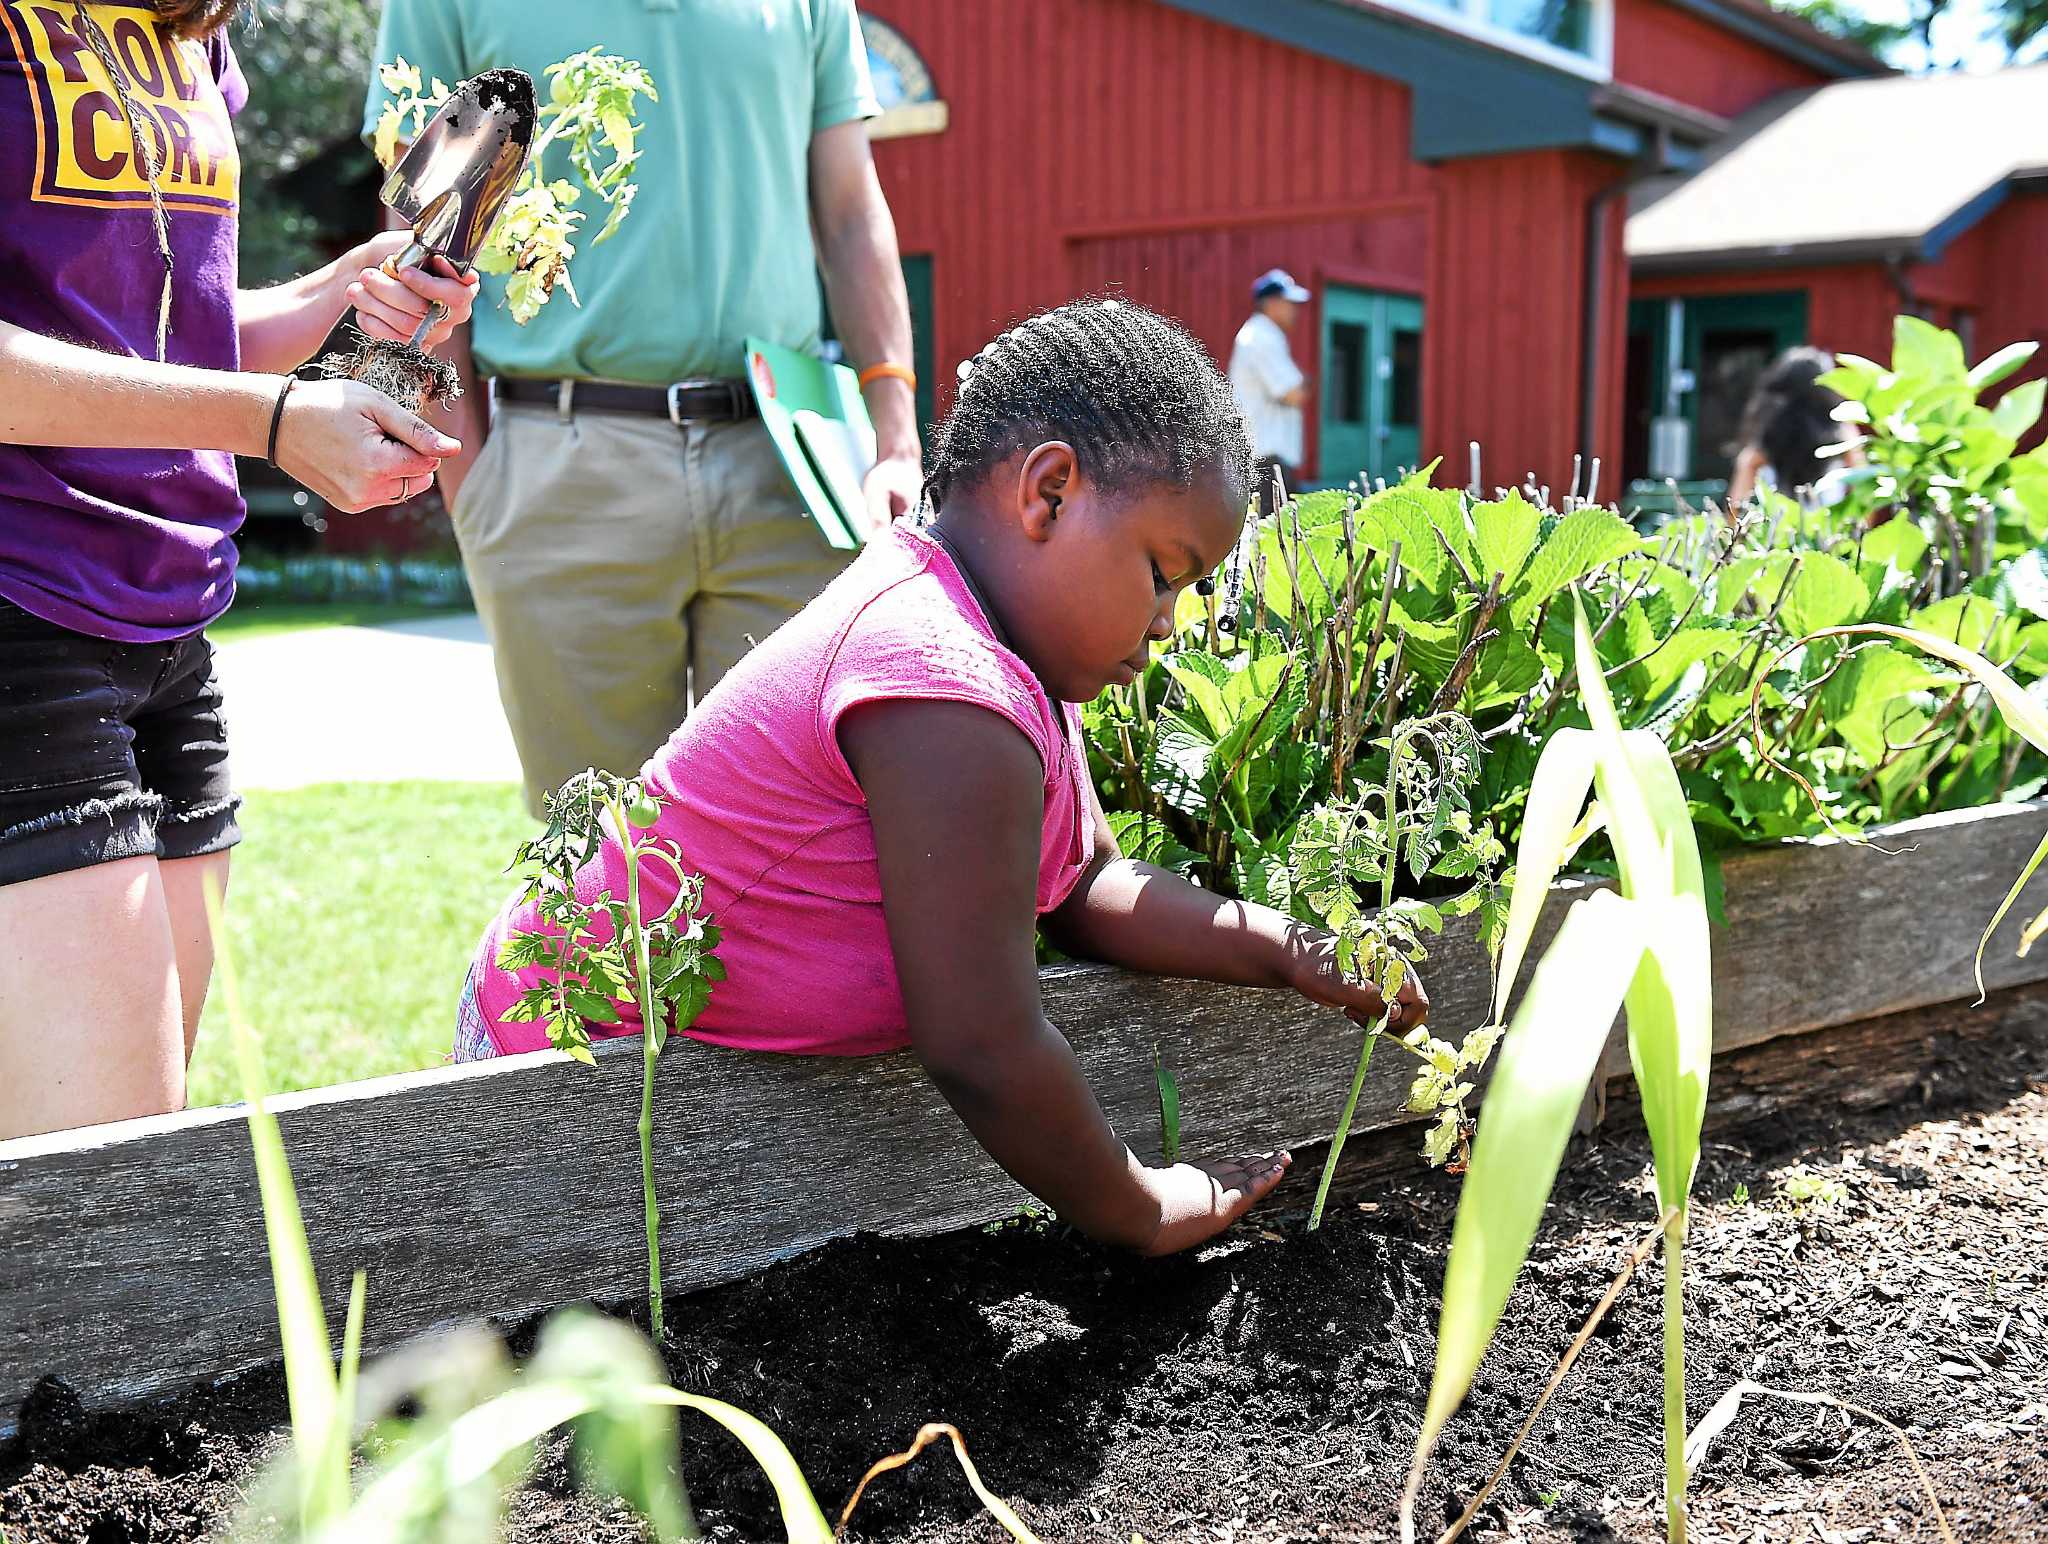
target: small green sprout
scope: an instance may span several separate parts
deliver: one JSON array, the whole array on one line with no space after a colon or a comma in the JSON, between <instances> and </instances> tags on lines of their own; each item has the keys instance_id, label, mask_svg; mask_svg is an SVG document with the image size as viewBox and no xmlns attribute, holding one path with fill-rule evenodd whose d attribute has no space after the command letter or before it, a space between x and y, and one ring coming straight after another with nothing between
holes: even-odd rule
<instances>
[{"instance_id":1,"label":"small green sprout","mask_svg":"<svg viewBox=\"0 0 2048 1544\"><path fill-rule=\"evenodd\" d=\"M1174 1073L1162 1063L1158 1049L1155 1044L1155 1070L1160 1110L1162 1155L1168 1165L1177 1163L1181 1142L1181 1110L1177 1080Z\"/></svg>"}]
</instances>

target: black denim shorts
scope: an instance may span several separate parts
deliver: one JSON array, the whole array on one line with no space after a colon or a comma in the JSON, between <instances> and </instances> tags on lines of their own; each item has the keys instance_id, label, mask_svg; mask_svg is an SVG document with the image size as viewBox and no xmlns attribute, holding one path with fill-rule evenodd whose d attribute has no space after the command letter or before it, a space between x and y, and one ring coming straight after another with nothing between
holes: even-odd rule
<instances>
[{"instance_id":1,"label":"black denim shorts","mask_svg":"<svg viewBox=\"0 0 2048 1544\"><path fill-rule=\"evenodd\" d=\"M202 635L168 643L124 644L69 631L0 599L0 886L138 856L179 859L228 849L240 839L211 647Z\"/></svg>"}]
</instances>

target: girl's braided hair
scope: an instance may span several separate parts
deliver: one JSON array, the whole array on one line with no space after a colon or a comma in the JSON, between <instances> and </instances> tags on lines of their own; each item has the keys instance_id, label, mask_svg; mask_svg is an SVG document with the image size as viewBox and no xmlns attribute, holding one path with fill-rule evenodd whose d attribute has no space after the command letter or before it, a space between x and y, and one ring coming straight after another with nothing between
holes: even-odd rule
<instances>
[{"instance_id":1,"label":"girl's braided hair","mask_svg":"<svg viewBox=\"0 0 2048 1544\"><path fill-rule=\"evenodd\" d=\"M1245 428L1227 383L1202 345L1179 324L1144 307L1114 298L1090 297L1040 313L998 336L959 369L960 383L952 409L932 437L925 458L924 499L936 511L955 490L972 485L1007 457L1052 439L1073 447L1087 475L1113 493L1160 482L1186 487L1206 468L1220 471L1233 504L1246 502L1251 454Z\"/></svg>"}]
</instances>

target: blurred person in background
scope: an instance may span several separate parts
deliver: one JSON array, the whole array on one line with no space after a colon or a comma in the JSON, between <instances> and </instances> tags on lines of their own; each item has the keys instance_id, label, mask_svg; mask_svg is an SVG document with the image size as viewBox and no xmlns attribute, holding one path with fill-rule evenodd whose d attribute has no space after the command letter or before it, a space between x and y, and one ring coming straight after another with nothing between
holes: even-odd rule
<instances>
[{"instance_id":1,"label":"blurred person in background","mask_svg":"<svg viewBox=\"0 0 2048 1544\"><path fill-rule=\"evenodd\" d=\"M1306 376L1292 356L1289 337L1310 294L1286 270L1275 268L1258 277L1253 286L1254 311L1236 334L1227 372L1232 391L1249 431L1258 474L1277 465L1289 474L1298 473L1303 461L1303 410L1307 397Z\"/></svg>"},{"instance_id":2,"label":"blurred person in background","mask_svg":"<svg viewBox=\"0 0 2048 1544\"><path fill-rule=\"evenodd\" d=\"M440 482L493 657L532 812L571 775L590 767L632 774L746 652L819 593L847 562L807 516L741 377L748 335L815 354L822 338L818 274L878 437L878 463L865 483L871 532L913 505L921 477L908 306L894 226L871 161L865 121L878 113L853 0L731 0L681 6L627 0L538 7L507 0L386 0L376 54L452 83L492 68L519 67L544 85L546 67L594 45L645 65L660 96L642 107L637 202L613 237L576 254L577 306L551 305L523 328L498 304L500 280L447 351L465 388L442 422L466 447L441 467ZM368 138L389 94L373 83L363 121Z\"/></svg>"},{"instance_id":3,"label":"blurred person in background","mask_svg":"<svg viewBox=\"0 0 2048 1544\"><path fill-rule=\"evenodd\" d=\"M1824 458L1821 451L1837 445L1854 431L1831 416L1843 398L1819 382L1819 377L1834 369L1834 356L1815 347L1797 346L1785 351L1760 376L1744 409L1742 434L1728 488L1727 503L1731 510L1745 504L1761 490L1791 494L1811 488L1820 504L1837 503L1845 490L1838 473L1862 464L1861 451L1854 447Z\"/></svg>"}]
</instances>

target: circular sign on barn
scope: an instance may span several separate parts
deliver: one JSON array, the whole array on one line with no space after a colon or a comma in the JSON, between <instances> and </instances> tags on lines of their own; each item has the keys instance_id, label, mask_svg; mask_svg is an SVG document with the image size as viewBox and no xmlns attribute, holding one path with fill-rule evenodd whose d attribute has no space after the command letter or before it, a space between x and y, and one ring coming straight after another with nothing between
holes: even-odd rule
<instances>
[{"instance_id":1,"label":"circular sign on barn","mask_svg":"<svg viewBox=\"0 0 2048 1544\"><path fill-rule=\"evenodd\" d=\"M941 132L947 127L948 105L938 97L932 76L921 56L897 29L869 14L859 15L875 95L882 112L869 126L871 140Z\"/></svg>"}]
</instances>

